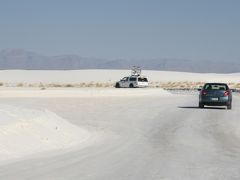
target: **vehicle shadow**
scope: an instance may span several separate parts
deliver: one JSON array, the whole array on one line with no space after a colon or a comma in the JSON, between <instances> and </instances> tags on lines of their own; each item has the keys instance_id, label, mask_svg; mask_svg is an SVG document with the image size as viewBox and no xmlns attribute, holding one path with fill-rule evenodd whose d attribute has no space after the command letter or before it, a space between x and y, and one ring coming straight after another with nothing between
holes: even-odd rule
<instances>
[{"instance_id":1,"label":"vehicle shadow","mask_svg":"<svg viewBox=\"0 0 240 180\"><path fill-rule=\"evenodd\" d=\"M224 110L227 108L223 107L207 107L209 106L202 108L197 107L199 106L178 106L178 108L187 109L211 109L215 110L213 109L218 110Z\"/></svg>"}]
</instances>

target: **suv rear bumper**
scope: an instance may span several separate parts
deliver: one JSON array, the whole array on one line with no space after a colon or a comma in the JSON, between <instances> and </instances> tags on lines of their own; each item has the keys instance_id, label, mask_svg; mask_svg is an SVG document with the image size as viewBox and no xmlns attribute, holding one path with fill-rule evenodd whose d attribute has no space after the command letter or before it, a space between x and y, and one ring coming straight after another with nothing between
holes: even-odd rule
<instances>
[{"instance_id":1,"label":"suv rear bumper","mask_svg":"<svg viewBox=\"0 0 240 180\"><path fill-rule=\"evenodd\" d=\"M213 106L227 106L232 103L229 102L200 102L204 105Z\"/></svg>"},{"instance_id":2,"label":"suv rear bumper","mask_svg":"<svg viewBox=\"0 0 240 180\"><path fill-rule=\"evenodd\" d=\"M212 100L212 97L205 97L201 99L200 100L199 102L205 105L214 106L226 106L231 104L231 99L228 97L219 97L217 101Z\"/></svg>"}]
</instances>

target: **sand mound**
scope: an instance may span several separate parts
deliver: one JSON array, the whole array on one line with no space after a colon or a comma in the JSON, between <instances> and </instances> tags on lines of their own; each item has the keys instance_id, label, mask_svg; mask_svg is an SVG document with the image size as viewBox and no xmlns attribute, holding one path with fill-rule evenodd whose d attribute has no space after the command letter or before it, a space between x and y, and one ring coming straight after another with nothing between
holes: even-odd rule
<instances>
[{"instance_id":1,"label":"sand mound","mask_svg":"<svg viewBox=\"0 0 240 180\"><path fill-rule=\"evenodd\" d=\"M62 118L53 113L46 110L42 111L33 110L22 108L10 106L0 105L0 161L13 159L14 158L19 158L36 153L52 150L69 148L74 146L88 139L90 135L87 131L80 128L71 124Z\"/></svg>"}]
</instances>

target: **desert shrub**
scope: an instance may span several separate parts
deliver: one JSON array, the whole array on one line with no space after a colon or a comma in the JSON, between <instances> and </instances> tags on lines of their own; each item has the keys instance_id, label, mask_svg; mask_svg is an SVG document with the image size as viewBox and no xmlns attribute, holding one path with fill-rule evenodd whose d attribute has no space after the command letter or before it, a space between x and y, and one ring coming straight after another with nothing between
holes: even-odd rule
<instances>
[{"instance_id":1,"label":"desert shrub","mask_svg":"<svg viewBox=\"0 0 240 180\"><path fill-rule=\"evenodd\" d=\"M85 85L87 86L84 86L89 88L90 87L94 87L94 83L92 82L89 83Z\"/></svg>"},{"instance_id":2,"label":"desert shrub","mask_svg":"<svg viewBox=\"0 0 240 180\"><path fill-rule=\"evenodd\" d=\"M99 88L104 86L105 85L101 83L97 83L96 82L95 87Z\"/></svg>"},{"instance_id":3,"label":"desert shrub","mask_svg":"<svg viewBox=\"0 0 240 180\"><path fill-rule=\"evenodd\" d=\"M23 87L25 85L23 83L19 83L18 82L17 87Z\"/></svg>"},{"instance_id":4,"label":"desert shrub","mask_svg":"<svg viewBox=\"0 0 240 180\"><path fill-rule=\"evenodd\" d=\"M80 82L79 87L86 87L86 83L81 83Z\"/></svg>"},{"instance_id":5,"label":"desert shrub","mask_svg":"<svg viewBox=\"0 0 240 180\"><path fill-rule=\"evenodd\" d=\"M35 85L33 84L28 84L28 87L35 87Z\"/></svg>"},{"instance_id":6,"label":"desert shrub","mask_svg":"<svg viewBox=\"0 0 240 180\"><path fill-rule=\"evenodd\" d=\"M55 87L53 88L62 87L64 86L61 84L56 83L53 83L45 85L48 87Z\"/></svg>"},{"instance_id":7,"label":"desert shrub","mask_svg":"<svg viewBox=\"0 0 240 180\"><path fill-rule=\"evenodd\" d=\"M160 87L164 89L175 90L179 89L186 90L193 90L198 88L199 86L204 84L204 82L199 82L187 81L184 81L180 82L161 82L157 83L155 82L153 86L155 86Z\"/></svg>"},{"instance_id":8,"label":"desert shrub","mask_svg":"<svg viewBox=\"0 0 240 180\"><path fill-rule=\"evenodd\" d=\"M65 87L76 87L72 84L67 84L65 85L63 86Z\"/></svg>"}]
</instances>

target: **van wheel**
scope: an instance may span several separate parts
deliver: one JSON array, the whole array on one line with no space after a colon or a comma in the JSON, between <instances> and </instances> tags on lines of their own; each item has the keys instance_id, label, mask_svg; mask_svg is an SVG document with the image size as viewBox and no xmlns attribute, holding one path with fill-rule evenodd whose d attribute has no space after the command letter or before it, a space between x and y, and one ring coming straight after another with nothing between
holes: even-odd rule
<instances>
[{"instance_id":1,"label":"van wheel","mask_svg":"<svg viewBox=\"0 0 240 180\"><path fill-rule=\"evenodd\" d=\"M129 85L130 88L134 88L134 85L132 84Z\"/></svg>"},{"instance_id":2,"label":"van wheel","mask_svg":"<svg viewBox=\"0 0 240 180\"><path fill-rule=\"evenodd\" d=\"M120 87L119 83L116 83L115 88L120 88Z\"/></svg>"}]
</instances>

